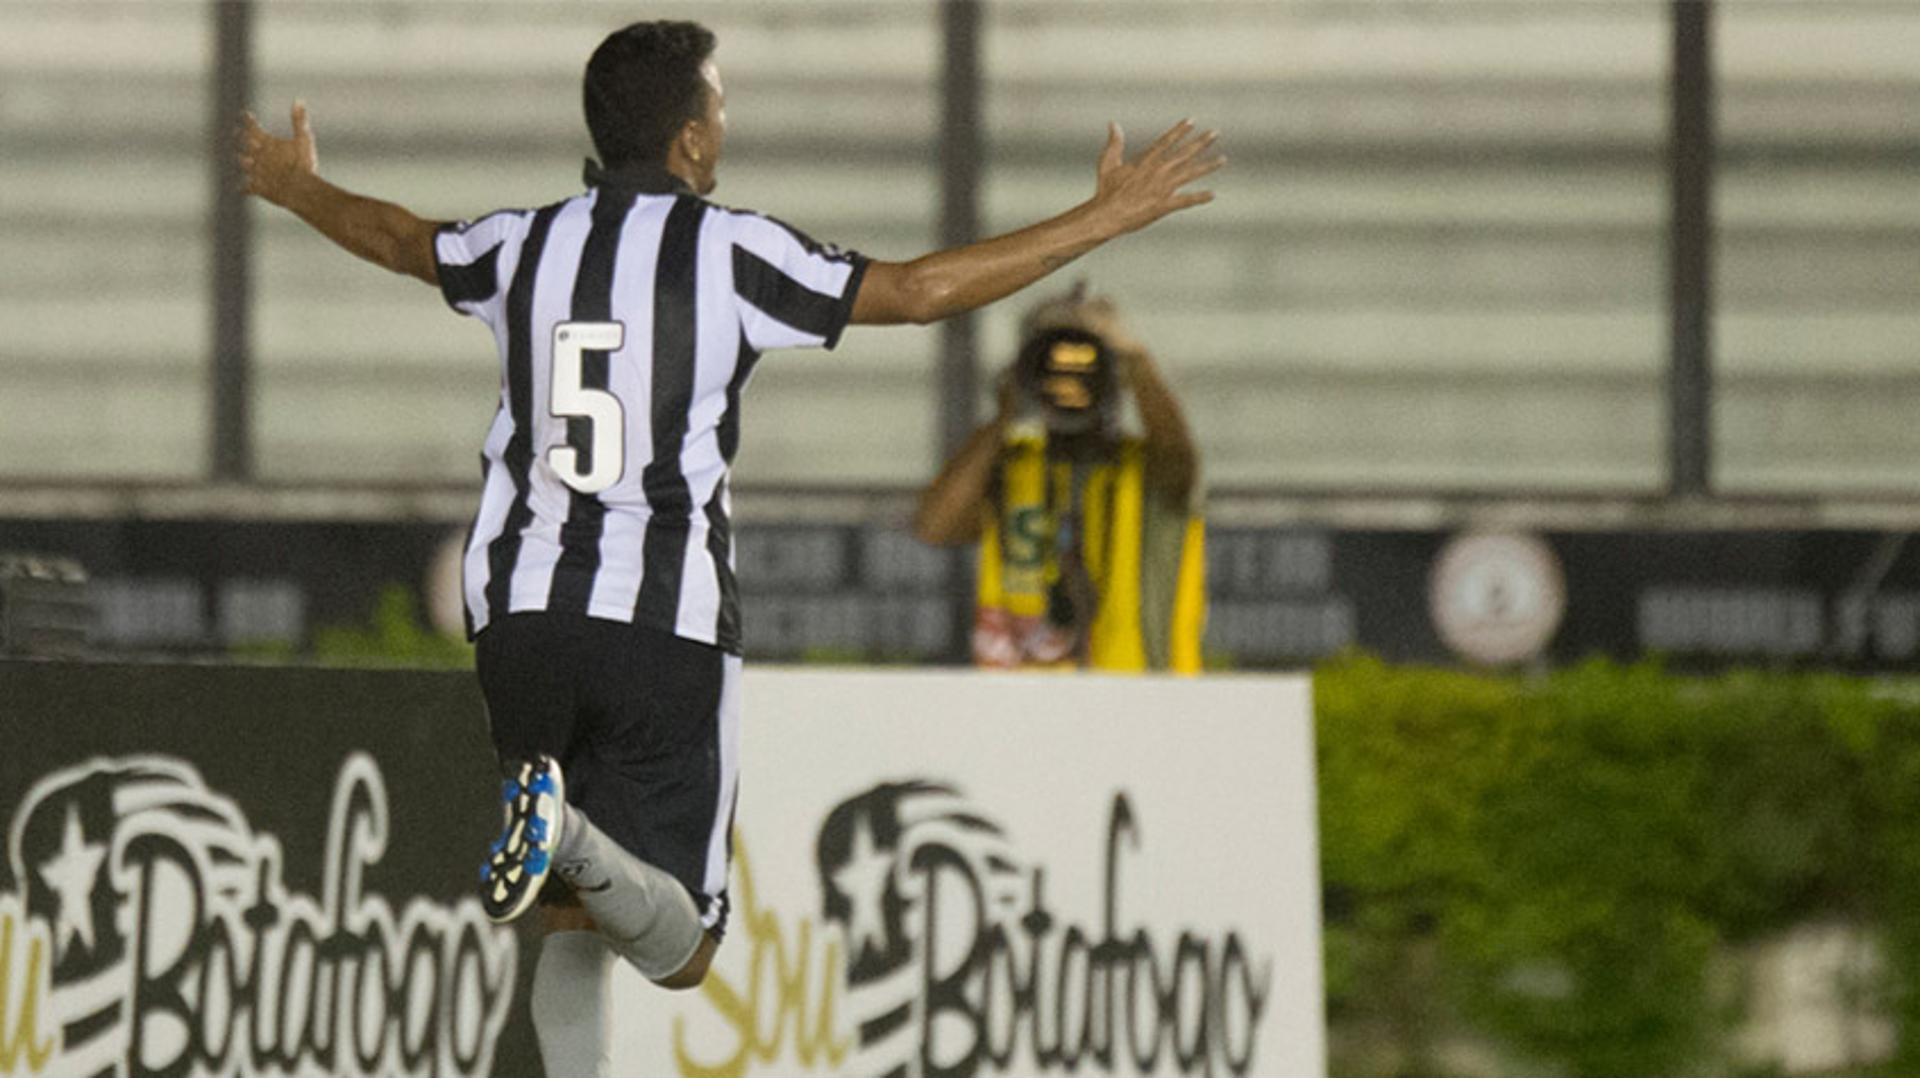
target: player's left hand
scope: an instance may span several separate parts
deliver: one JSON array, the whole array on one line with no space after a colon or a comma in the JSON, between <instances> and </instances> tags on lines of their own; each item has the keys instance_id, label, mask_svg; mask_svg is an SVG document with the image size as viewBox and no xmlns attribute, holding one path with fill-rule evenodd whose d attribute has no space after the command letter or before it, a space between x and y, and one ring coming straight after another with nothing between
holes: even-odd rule
<instances>
[{"instance_id":1,"label":"player's left hand","mask_svg":"<svg viewBox=\"0 0 1920 1078\"><path fill-rule=\"evenodd\" d=\"M1208 152L1218 139L1218 132L1212 130L1196 133L1191 120L1183 120L1159 136L1137 158L1127 160L1123 134L1117 124L1110 124L1107 143L1098 162L1096 192L1091 202L1108 220L1112 237L1138 230L1172 213L1213 201L1212 191L1190 189L1190 185L1220 169L1226 162L1224 155Z\"/></svg>"},{"instance_id":2,"label":"player's left hand","mask_svg":"<svg viewBox=\"0 0 1920 1078\"><path fill-rule=\"evenodd\" d=\"M304 176L317 175L318 165L316 144L304 102L295 101L291 109L292 138L279 138L263 129L251 112L244 113L237 137L237 162L241 169L245 192L284 206L288 190Z\"/></svg>"}]
</instances>

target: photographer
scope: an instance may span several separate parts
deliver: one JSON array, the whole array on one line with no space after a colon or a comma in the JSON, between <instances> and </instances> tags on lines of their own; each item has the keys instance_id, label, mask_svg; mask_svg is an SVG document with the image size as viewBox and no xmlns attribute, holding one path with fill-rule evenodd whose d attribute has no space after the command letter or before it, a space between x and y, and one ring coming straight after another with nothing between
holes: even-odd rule
<instances>
[{"instance_id":1,"label":"photographer","mask_svg":"<svg viewBox=\"0 0 1920 1078\"><path fill-rule=\"evenodd\" d=\"M916 536L937 546L981 543L973 648L976 663L990 668L1075 667L1115 671L1198 672L1205 608L1202 522L1199 515L1198 459L1187 423L1146 349L1126 332L1110 300L1086 295L1083 284L1066 296L1039 304L1023 318L1020 352L1000 380L998 415L976 432L923 492L915 518ZM1137 411L1139 434L1128 430L1126 401Z\"/></svg>"}]
</instances>

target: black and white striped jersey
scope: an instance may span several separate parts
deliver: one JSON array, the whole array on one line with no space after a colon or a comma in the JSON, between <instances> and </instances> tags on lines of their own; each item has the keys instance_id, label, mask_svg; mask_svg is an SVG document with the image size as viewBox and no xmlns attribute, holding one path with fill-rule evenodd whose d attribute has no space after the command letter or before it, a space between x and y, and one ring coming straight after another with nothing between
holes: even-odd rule
<instances>
[{"instance_id":1,"label":"black and white striped jersey","mask_svg":"<svg viewBox=\"0 0 1920 1078\"><path fill-rule=\"evenodd\" d=\"M643 624L738 653L742 637L730 528L729 468L739 442L741 393L761 353L777 348L834 347L846 323L867 262L861 255L821 245L770 217L711 204L675 184L606 185L538 210L508 211L445 227L435 237L440 285L449 305L488 323L497 340L503 371L500 405L483 450L484 491L463 562L469 632L512 611L568 612Z\"/></svg>"}]
</instances>

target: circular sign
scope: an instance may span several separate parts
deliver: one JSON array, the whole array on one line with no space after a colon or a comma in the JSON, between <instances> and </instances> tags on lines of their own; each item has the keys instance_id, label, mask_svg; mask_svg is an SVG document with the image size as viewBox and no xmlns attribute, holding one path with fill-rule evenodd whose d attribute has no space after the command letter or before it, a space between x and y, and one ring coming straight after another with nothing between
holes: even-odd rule
<instances>
[{"instance_id":1,"label":"circular sign","mask_svg":"<svg viewBox=\"0 0 1920 1078\"><path fill-rule=\"evenodd\" d=\"M1430 611L1441 639L1460 657L1483 665L1505 665L1537 658L1557 631L1566 609L1564 574L1550 545L1530 533L1467 533L1448 542L1437 556L1430 582Z\"/></svg>"}]
</instances>

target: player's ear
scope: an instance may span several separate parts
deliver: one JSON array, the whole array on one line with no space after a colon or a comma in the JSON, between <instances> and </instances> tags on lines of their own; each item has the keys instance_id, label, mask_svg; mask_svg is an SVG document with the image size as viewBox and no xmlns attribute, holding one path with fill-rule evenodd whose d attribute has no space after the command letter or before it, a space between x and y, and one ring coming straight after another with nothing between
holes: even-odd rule
<instances>
[{"instance_id":1,"label":"player's ear","mask_svg":"<svg viewBox=\"0 0 1920 1078\"><path fill-rule=\"evenodd\" d=\"M704 143L704 122L699 118L692 118L684 124L675 137L675 143L684 159L694 163L700 163L703 155L702 147Z\"/></svg>"}]
</instances>

